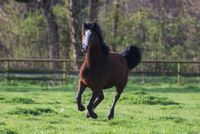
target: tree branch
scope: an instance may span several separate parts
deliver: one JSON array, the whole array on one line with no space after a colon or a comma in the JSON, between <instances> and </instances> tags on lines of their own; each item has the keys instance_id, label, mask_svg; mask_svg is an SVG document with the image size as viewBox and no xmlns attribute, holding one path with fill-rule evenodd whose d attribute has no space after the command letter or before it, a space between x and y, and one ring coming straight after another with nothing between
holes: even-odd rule
<instances>
[{"instance_id":1,"label":"tree branch","mask_svg":"<svg viewBox=\"0 0 200 134\"><path fill-rule=\"evenodd\" d=\"M25 3L31 2L31 0L16 0L14 1Z\"/></svg>"}]
</instances>

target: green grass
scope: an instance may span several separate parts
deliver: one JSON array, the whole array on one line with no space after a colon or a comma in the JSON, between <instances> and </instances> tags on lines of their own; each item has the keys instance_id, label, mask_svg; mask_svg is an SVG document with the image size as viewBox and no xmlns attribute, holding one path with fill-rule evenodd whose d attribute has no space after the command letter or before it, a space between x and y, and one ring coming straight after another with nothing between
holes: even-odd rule
<instances>
[{"instance_id":1,"label":"green grass","mask_svg":"<svg viewBox=\"0 0 200 134\"><path fill-rule=\"evenodd\" d=\"M115 89L104 90L105 98L104 100L95 111L98 115L98 119L85 118L86 111L80 113L77 109L75 101L75 97L77 86L77 79L69 79L67 85L58 85L55 87L51 87L47 84L41 83L11 82L7 83L3 82L0 83L0 133L7 134L27 134L31 133L36 134L53 134L51 133L61 134L84 133L91 134L96 133L105 134L115 133L119 134L123 133L148 134L200 134L200 83L179 85L172 83L163 82L143 83L130 79L128 84L116 106L115 117L113 120L108 120L107 115L113 99ZM91 90L86 90L83 96L84 105L87 105L89 99L91 94Z\"/></svg>"}]
</instances>

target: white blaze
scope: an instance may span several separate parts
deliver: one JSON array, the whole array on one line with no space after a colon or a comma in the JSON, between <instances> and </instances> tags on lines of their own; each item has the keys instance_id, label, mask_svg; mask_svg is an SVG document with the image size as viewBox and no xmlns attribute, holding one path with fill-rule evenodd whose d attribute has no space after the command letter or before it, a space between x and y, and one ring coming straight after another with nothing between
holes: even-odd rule
<instances>
[{"instance_id":1,"label":"white blaze","mask_svg":"<svg viewBox=\"0 0 200 134\"><path fill-rule=\"evenodd\" d=\"M93 33L89 30L88 29L85 33L85 37L83 41L83 46L82 47L83 49L87 49L87 48L89 44L89 41L90 35Z\"/></svg>"}]
</instances>

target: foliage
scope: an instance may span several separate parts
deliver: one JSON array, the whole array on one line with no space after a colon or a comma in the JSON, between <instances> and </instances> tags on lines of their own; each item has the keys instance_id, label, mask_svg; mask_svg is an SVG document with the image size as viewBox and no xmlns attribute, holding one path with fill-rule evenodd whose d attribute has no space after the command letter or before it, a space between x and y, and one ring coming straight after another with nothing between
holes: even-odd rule
<instances>
[{"instance_id":1,"label":"foliage","mask_svg":"<svg viewBox=\"0 0 200 134\"><path fill-rule=\"evenodd\" d=\"M143 59L184 60L199 60L200 55L199 54L200 49L199 46L200 28L199 11L197 7L200 3L199 1L181 0L167 2L162 0L158 1L147 0L143 1L135 0L117 1L113 0L107 1L100 0L98 4L98 21L100 24L104 33L105 41L114 50L121 51L126 47L132 44L135 44L141 47L143 52ZM35 3L25 4L18 3L15 1L8 1L3 3L2 1L0 17L0 27L1 31L0 38L0 46L1 50L0 57L39 58L47 58L50 51L48 47L49 41L47 31L47 25L44 20L44 16L40 8ZM70 34L70 16L69 10L69 4L67 0L61 0L51 7L55 16L55 17L58 27L60 50L61 57L73 58ZM80 9L76 9L79 14L77 22L79 31L80 31L81 25L87 18L87 2L83 0L80 3ZM80 43L81 41L80 37L82 33L78 32L77 36L78 38L77 42ZM115 18L117 13L118 18L116 21ZM115 6L116 1L117 2L119 6ZM117 25L115 30L113 25Z\"/></svg>"}]
</instances>

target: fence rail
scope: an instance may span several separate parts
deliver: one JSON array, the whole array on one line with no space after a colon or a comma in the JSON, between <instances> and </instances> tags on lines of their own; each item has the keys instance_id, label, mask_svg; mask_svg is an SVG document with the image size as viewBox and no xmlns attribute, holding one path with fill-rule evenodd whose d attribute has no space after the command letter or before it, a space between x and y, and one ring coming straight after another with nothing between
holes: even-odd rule
<instances>
[{"instance_id":1,"label":"fence rail","mask_svg":"<svg viewBox=\"0 0 200 134\"><path fill-rule=\"evenodd\" d=\"M73 61L72 61L68 59L21 59L13 58L15 59L3 58L5 59L0 58L0 77L9 80L53 80L66 81L67 79L67 75L70 74L77 74L78 72L73 69ZM151 60L143 60L140 65L136 67L137 68L133 70L130 75L135 75L135 74L143 76L176 76L177 78L177 82L180 83L180 80L181 76L200 76L200 61L181 61L173 60L175 61ZM53 68L49 65L53 63L57 63L57 69ZM80 59L79 61L81 65L81 62L84 61Z\"/></svg>"}]
</instances>

